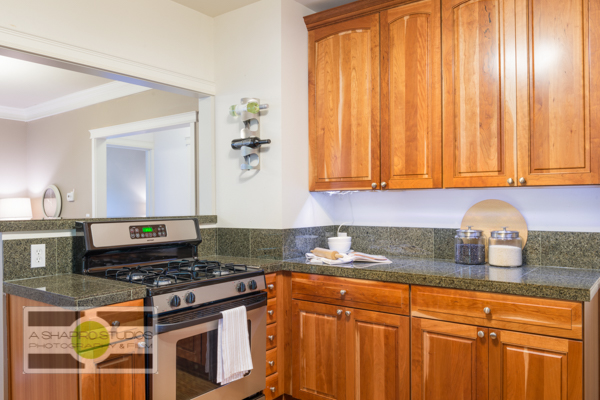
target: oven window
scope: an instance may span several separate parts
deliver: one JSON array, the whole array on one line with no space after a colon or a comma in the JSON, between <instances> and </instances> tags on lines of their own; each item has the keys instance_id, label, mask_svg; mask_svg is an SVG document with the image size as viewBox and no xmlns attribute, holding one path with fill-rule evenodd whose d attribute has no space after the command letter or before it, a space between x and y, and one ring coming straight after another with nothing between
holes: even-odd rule
<instances>
[{"instance_id":1,"label":"oven window","mask_svg":"<svg viewBox=\"0 0 600 400\"><path fill-rule=\"evenodd\" d=\"M221 385L216 383L217 373L217 354L218 332L216 329L211 331L177 341L176 352L176 364L177 368L176 375L176 400L190 400L220 387ZM251 323L249 319L248 324L249 337L251 330ZM251 344L251 336L249 341Z\"/></svg>"}]
</instances>

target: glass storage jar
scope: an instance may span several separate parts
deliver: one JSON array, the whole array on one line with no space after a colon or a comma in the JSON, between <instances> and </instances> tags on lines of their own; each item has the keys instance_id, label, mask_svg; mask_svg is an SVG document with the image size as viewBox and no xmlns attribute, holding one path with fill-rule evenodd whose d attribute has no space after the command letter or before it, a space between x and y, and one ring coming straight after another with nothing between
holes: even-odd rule
<instances>
[{"instance_id":1,"label":"glass storage jar","mask_svg":"<svg viewBox=\"0 0 600 400\"><path fill-rule=\"evenodd\" d=\"M522 239L519 235L519 231L509 231L505 226L502 230L491 232L488 249L488 260L490 265L502 267L518 267L522 265Z\"/></svg>"},{"instance_id":2,"label":"glass storage jar","mask_svg":"<svg viewBox=\"0 0 600 400\"><path fill-rule=\"evenodd\" d=\"M477 265L485 263L485 248L486 240L482 230L473 230L470 225L467 229L457 229L455 239L455 262L460 264Z\"/></svg>"}]
</instances>

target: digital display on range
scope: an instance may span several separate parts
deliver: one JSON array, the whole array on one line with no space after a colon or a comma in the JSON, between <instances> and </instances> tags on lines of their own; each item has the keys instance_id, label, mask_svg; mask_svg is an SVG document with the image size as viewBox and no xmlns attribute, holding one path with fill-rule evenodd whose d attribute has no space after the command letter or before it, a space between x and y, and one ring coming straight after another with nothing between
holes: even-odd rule
<instances>
[{"instance_id":1,"label":"digital display on range","mask_svg":"<svg viewBox=\"0 0 600 400\"><path fill-rule=\"evenodd\" d=\"M167 237L166 225L154 225L150 226L130 226L129 228L130 238L135 240L140 239L145 239L145 240L158 238L162 238Z\"/></svg>"}]
</instances>

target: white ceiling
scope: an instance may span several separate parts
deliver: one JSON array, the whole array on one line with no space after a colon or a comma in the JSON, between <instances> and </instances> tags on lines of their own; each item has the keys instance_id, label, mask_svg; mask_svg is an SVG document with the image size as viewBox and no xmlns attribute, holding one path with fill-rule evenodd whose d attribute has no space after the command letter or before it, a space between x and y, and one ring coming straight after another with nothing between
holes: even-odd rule
<instances>
[{"instance_id":1,"label":"white ceiling","mask_svg":"<svg viewBox=\"0 0 600 400\"><path fill-rule=\"evenodd\" d=\"M7 57L0 56L0 106L22 109L28 108L61 97L112 82L111 80L89 75Z\"/></svg>"},{"instance_id":2,"label":"white ceiling","mask_svg":"<svg viewBox=\"0 0 600 400\"><path fill-rule=\"evenodd\" d=\"M258 0L172 0L178 3L207 15L213 17L241 8L245 6L260 1ZM308 8L316 12L325 10L349 3L356 0L295 0Z\"/></svg>"}]
</instances>

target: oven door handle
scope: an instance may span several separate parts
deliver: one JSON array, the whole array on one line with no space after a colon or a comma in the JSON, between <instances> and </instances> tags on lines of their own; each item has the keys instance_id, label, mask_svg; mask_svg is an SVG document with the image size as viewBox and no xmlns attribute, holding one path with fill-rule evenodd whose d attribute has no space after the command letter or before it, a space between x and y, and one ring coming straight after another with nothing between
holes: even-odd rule
<instances>
[{"instance_id":1,"label":"oven door handle","mask_svg":"<svg viewBox=\"0 0 600 400\"><path fill-rule=\"evenodd\" d=\"M161 318L157 318L155 325L155 333L158 334L166 333L171 331L207 323L212 321L221 319L224 308L228 309L243 305L245 306L247 311L250 311L262 307L266 307L267 303L267 297L265 292L259 296L238 301L227 302L223 304L211 306L197 310L191 310L181 315L177 319L180 321L169 323L161 323ZM199 314L203 315L199 317L194 316ZM174 318L165 318L169 320Z\"/></svg>"}]
</instances>

